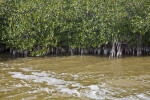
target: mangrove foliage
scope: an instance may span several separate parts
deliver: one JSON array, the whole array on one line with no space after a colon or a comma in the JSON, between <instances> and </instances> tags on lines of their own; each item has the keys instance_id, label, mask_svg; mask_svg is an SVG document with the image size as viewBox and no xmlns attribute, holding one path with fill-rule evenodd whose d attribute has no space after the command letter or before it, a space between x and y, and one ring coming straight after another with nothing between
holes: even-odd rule
<instances>
[{"instance_id":1,"label":"mangrove foliage","mask_svg":"<svg viewBox=\"0 0 150 100\"><path fill-rule=\"evenodd\" d=\"M116 57L120 57L123 55L136 55L134 56L149 55L150 53L150 0L6 0L0 3L0 51L4 51L9 50L11 54L15 55L17 54L21 54L25 56L39 56L49 54L69 54L71 55L78 54L82 55L91 54L109 56L113 58Z\"/></svg>"}]
</instances>

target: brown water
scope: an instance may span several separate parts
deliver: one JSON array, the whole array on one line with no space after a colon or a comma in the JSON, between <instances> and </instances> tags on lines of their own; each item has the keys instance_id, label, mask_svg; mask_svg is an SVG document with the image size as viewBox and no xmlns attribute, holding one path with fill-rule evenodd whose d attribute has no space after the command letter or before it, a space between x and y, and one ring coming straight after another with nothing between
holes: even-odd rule
<instances>
[{"instance_id":1,"label":"brown water","mask_svg":"<svg viewBox=\"0 0 150 100\"><path fill-rule=\"evenodd\" d=\"M109 100L113 99L118 100L146 100L150 99L150 57L142 57L138 58L134 57L128 57L120 59L111 59L102 57L88 56L70 56L64 57L66 56L60 57L35 57L21 58L13 59L7 55L3 55L0 59L0 100L89 100L93 99L102 100L104 99Z\"/></svg>"}]
</instances>

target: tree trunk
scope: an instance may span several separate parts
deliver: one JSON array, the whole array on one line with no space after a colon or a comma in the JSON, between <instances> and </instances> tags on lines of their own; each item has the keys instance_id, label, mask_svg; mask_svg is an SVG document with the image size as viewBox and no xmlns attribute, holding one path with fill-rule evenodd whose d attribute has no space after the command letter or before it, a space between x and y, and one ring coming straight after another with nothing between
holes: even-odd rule
<instances>
[{"instance_id":1,"label":"tree trunk","mask_svg":"<svg viewBox=\"0 0 150 100\"><path fill-rule=\"evenodd\" d=\"M16 49L13 49L13 55L15 58L17 51Z\"/></svg>"},{"instance_id":2,"label":"tree trunk","mask_svg":"<svg viewBox=\"0 0 150 100\"><path fill-rule=\"evenodd\" d=\"M135 54L135 48L133 48L132 53L134 57Z\"/></svg>"},{"instance_id":3,"label":"tree trunk","mask_svg":"<svg viewBox=\"0 0 150 100\"><path fill-rule=\"evenodd\" d=\"M137 37L137 57L142 55L142 48L141 50L142 44L142 35L140 33Z\"/></svg>"},{"instance_id":4,"label":"tree trunk","mask_svg":"<svg viewBox=\"0 0 150 100\"><path fill-rule=\"evenodd\" d=\"M28 57L27 56L28 51L27 50L23 51L23 53L24 57Z\"/></svg>"},{"instance_id":5,"label":"tree trunk","mask_svg":"<svg viewBox=\"0 0 150 100\"><path fill-rule=\"evenodd\" d=\"M82 51L80 51L81 53L81 57L83 54L83 48L79 49Z\"/></svg>"},{"instance_id":6,"label":"tree trunk","mask_svg":"<svg viewBox=\"0 0 150 100\"><path fill-rule=\"evenodd\" d=\"M106 45L105 43L104 50L104 56L106 57L108 54L108 48L107 50Z\"/></svg>"},{"instance_id":7,"label":"tree trunk","mask_svg":"<svg viewBox=\"0 0 150 100\"><path fill-rule=\"evenodd\" d=\"M52 56L54 53L54 49L52 47L51 50Z\"/></svg>"},{"instance_id":8,"label":"tree trunk","mask_svg":"<svg viewBox=\"0 0 150 100\"><path fill-rule=\"evenodd\" d=\"M64 54L65 53L65 49L63 48L61 48L61 54Z\"/></svg>"},{"instance_id":9,"label":"tree trunk","mask_svg":"<svg viewBox=\"0 0 150 100\"><path fill-rule=\"evenodd\" d=\"M70 50L70 55L73 56L73 49L72 48L68 48L70 49L69 52Z\"/></svg>"},{"instance_id":10,"label":"tree trunk","mask_svg":"<svg viewBox=\"0 0 150 100\"><path fill-rule=\"evenodd\" d=\"M8 49L10 50L10 54L14 53L13 52L13 49L12 48Z\"/></svg>"},{"instance_id":11,"label":"tree trunk","mask_svg":"<svg viewBox=\"0 0 150 100\"><path fill-rule=\"evenodd\" d=\"M121 46L121 42L118 42L117 45L117 58L121 58L122 54Z\"/></svg>"},{"instance_id":12,"label":"tree trunk","mask_svg":"<svg viewBox=\"0 0 150 100\"><path fill-rule=\"evenodd\" d=\"M116 56L116 51L115 46L115 42L113 42L112 47L110 54L111 59L112 58L115 58Z\"/></svg>"},{"instance_id":13,"label":"tree trunk","mask_svg":"<svg viewBox=\"0 0 150 100\"><path fill-rule=\"evenodd\" d=\"M98 55L100 55L101 51L100 47L99 49L98 47L98 53L97 51Z\"/></svg>"}]
</instances>

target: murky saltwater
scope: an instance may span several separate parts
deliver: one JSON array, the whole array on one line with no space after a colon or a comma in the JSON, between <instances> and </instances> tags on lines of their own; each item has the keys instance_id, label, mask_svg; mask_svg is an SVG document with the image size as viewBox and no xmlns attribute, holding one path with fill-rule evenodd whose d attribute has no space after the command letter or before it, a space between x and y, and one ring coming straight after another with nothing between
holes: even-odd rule
<instances>
[{"instance_id":1,"label":"murky saltwater","mask_svg":"<svg viewBox=\"0 0 150 100\"><path fill-rule=\"evenodd\" d=\"M20 58L14 59L10 56L1 54L0 63L0 100L92 100L104 100L102 99L109 100L150 100L150 57L142 57L138 58L134 57L127 57L119 59L111 59L103 57L89 56L73 56L51 57L36 57Z\"/></svg>"}]
</instances>

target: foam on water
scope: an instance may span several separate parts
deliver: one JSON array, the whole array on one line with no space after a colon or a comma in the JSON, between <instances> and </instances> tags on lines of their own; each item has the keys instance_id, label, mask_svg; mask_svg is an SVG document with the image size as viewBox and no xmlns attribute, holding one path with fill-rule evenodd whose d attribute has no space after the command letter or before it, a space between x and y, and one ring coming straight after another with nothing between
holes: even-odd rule
<instances>
[{"instance_id":1,"label":"foam on water","mask_svg":"<svg viewBox=\"0 0 150 100\"><path fill-rule=\"evenodd\" d=\"M66 93L71 95L75 97L80 97L78 98L86 97L92 99L108 99L125 100L129 99L136 100L140 99L147 100L150 98L147 95L143 94L131 95L126 97L120 98L113 97L113 95L118 95L121 93L126 92L126 91L120 88L118 88L119 92L115 90L118 90L116 89L112 89L112 88L107 86L106 83L97 84L93 84L86 86L83 85L77 81L66 81L60 78L62 77L66 77L64 76L69 75L72 77L76 78L80 78L80 76L78 75L74 75L66 73L59 74L53 73L55 72L51 72L47 73L46 71L38 72L35 71L37 70L33 70L26 68L21 68L23 71L27 71L32 73L30 75L26 75L21 72L9 72L13 78L16 78L21 80L23 84L24 82L26 85L19 84L19 83L13 86L19 87L24 86L30 87L29 86L32 88L33 87L29 85L25 82L22 80L31 81L37 83L45 83L48 85L47 87L43 87L35 88L31 91L26 92L29 93L37 93L43 91L47 92L49 94L53 94L52 96L54 95L53 91L54 91L61 94L66 94ZM52 86L54 88L48 88L50 87L48 86ZM69 86L72 86L72 88L69 88ZM30 71L34 71L32 72Z\"/></svg>"},{"instance_id":2,"label":"foam on water","mask_svg":"<svg viewBox=\"0 0 150 100\"><path fill-rule=\"evenodd\" d=\"M65 84L70 83L71 85L72 82L67 81L69 82L67 82L63 80L50 77L49 74L48 74L44 72L38 73L37 71L36 73L32 72L33 75L25 75L20 72L8 72L13 75L12 76L12 77L20 79L24 79L29 81L38 82L40 83L47 82L48 85Z\"/></svg>"},{"instance_id":3,"label":"foam on water","mask_svg":"<svg viewBox=\"0 0 150 100\"><path fill-rule=\"evenodd\" d=\"M91 86L87 86L92 90L98 91L99 89L100 88L96 85L89 85Z\"/></svg>"},{"instance_id":4,"label":"foam on water","mask_svg":"<svg viewBox=\"0 0 150 100\"><path fill-rule=\"evenodd\" d=\"M0 66L3 67L5 66L6 67L10 66L6 63L7 64L3 63L0 63Z\"/></svg>"},{"instance_id":5,"label":"foam on water","mask_svg":"<svg viewBox=\"0 0 150 100\"><path fill-rule=\"evenodd\" d=\"M137 94L136 96L141 99L144 100L150 100L150 97L146 96L145 94L141 93L142 94Z\"/></svg>"},{"instance_id":6,"label":"foam on water","mask_svg":"<svg viewBox=\"0 0 150 100\"><path fill-rule=\"evenodd\" d=\"M67 93L73 95L73 94L77 96L78 97L80 97L80 94L77 89L70 89L66 87L65 88L61 88L60 91L60 92L65 93Z\"/></svg>"}]
</instances>

